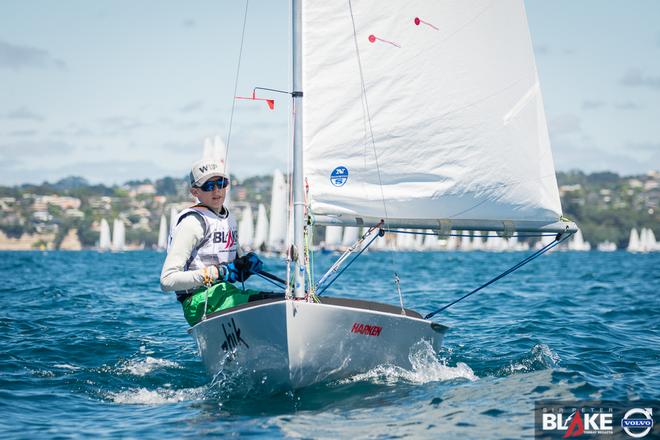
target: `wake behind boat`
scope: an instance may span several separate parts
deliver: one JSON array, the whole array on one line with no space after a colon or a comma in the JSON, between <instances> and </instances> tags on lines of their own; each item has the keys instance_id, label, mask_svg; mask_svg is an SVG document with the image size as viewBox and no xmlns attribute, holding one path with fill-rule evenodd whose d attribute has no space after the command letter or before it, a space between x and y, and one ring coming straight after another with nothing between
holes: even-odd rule
<instances>
[{"instance_id":1,"label":"wake behind boat","mask_svg":"<svg viewBox=\"0 0 660 440\"><path fill-rule=\"evenodd\" d=\"M422 339L439 349L447 328L429 319L557 246L578 229L573 223L563 218L538 79L522 0L454 2L417 0L406 2L293 0L292 12L293 70L291 92L255 87L250 96L236 98L262 102L273 110L274 100L257 96L257 92L284 92L291 96L293 128L292 161L288 208L292 237L287 237L288 262L283 298L256 301L210 314L191 329L206 368L213 375L231 371L272 389L304 387L322 381L346 377L386 363L410 369L409 350ZM332 284L372 243L387 234L418 233L428 229L441 238L471 236L473 231L509 238L539 237L544 245L513 267L447 305L425 315L405 308L405 287L397 273L396 256L392 256L392 287L399 296L399 306L321 296ZM312 249L314 225L343 226L357 240L320 279L315 280ZM372 289L367 279L355 291ZM361 238L357 228L368 229Z\"/></svg>"}]
</instances>

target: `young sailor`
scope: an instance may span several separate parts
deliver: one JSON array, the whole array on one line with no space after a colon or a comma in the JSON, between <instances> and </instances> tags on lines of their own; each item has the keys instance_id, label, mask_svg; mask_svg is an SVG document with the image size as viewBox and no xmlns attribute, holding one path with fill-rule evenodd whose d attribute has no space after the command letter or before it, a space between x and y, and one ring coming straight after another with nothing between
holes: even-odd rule
<instances>
[{"instance_id":1,"label":"young sailor","mask_svg":"<svg viewBox=\"0 0 660 440\"><path fill-rule=\"evenodd\" d=\"M229 179L220 164L210 159L202 159L193 165L190 174L191 194L201 202L181 212L173 229L169 240L167 256L161 272L160 282L162 291L175 291L178 299L182 304L185 318L192 327L206 314L248 302L251 296L258 297L261 292L240 289L232 284L238 281L242 283L251 275L261 271L262 262L253 252L237 258L239 247L237 233L237 224L233 216L224 205Z\"/></svg>"}]
</instances>

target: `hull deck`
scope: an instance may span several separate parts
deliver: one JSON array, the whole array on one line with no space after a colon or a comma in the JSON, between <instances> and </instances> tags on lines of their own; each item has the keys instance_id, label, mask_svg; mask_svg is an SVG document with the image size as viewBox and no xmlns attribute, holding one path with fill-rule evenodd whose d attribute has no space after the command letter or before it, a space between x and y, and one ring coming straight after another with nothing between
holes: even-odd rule
<instances>
[{"instance_id":1,"label":"hull deck","mask_svg":"<svg viewBox=\"0 0 660 440\"><path fill-rule=\"evenodd\" d=\"M329 380L339 379L370 370L378 365L387 364L410 368L409 354L412 347L421 340L429 341L436 350L440 348L446 327L423 319L417 312L406 310L404 316L399 307L367 301L324 297L321 303L281 299L270 299L257 301L212 314L191 329L207 371L212 375L242 375L241 379L272 391L298 388Z\"/></svg>"}]
</instances>

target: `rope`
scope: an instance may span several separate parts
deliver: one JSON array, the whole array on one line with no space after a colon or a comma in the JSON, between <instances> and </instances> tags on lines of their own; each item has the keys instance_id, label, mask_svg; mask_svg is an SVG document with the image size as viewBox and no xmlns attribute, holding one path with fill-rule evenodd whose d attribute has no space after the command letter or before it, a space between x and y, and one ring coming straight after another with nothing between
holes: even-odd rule
<instances>
[{"instance_id":1,"label":"rope","mask_svg":"<svg viewBox=\"0 0 660 440\"><path fill-rule=\"evenodd\" d=\"M380 236L377 233L353 258L345 267L340 270L334 278L330 281L324 287L317 291L316 296L319 296L333 284L346 269L351 266L354 261Z\"/></svg>"},{"instance_id":2,"label":"rope","mask_svg":"<svg viewBox=\"0 0 660 440\"><path fill-rule=\"evenodd\" d=\"M355 47L360 77L362 92L362 96L363 110L365 114L369 129L369 134L373 150L381 195L384 211L384 224L386 228L389 224L389 219L385 197L383 188L382 179L374 136L367 96L363 70L361 60L354 17L351 0L348 0L349 9L350 13ZM396 264L394 256L394 252L392 252L391 259L391 265L394 276L394 282L401 297L401 294L398 275L396 273ZM393 246L393 250L396 251L396 245L394 242Z\"/></svg>"},{"instance_id":3,"label":"rope","mask_svg":"<svg viewBox=\"0 0 660 440\"><path fill-rule=\"evenodd\" d=\"M234 90L232 97L232 104L229 123L227 139L225 147L225 151L224 172L226 173L228 154L229 149L232 130L234 113L235 109L236 101L235 97L237 94L238 83L242 56L244 44L244 40L247 18L249 4L249 0L246 0L241 39L238 61L235 79Z\"/></svg>"},{"instance_id":4,"label":"rope","mask_svg":"<svg viewBox=\"0 0 660 440\"><path fill-rule=\"evenodd\" d=\"M423 319L428 319L440 312L445 310L455 304L488 286L521 267L558 245L570 237L573 234L567 234L565 237L561 238L561 234L557 234L555 240L521 261L511 268L492 279L486 283L466 294L460 298L439 309L428 314Z\"/></svg>"},{"instance_id":5,"label":"rope","mask_svg":"<svg viewBox=\"0 0 660 440\"><path fill-rule=\"evenodd\" d=\"M256 275L281 289L286 289L286 286L280 283L275 282L275 281L268 278L259 273L254 274Z\"/></svg>"}]
</instances>

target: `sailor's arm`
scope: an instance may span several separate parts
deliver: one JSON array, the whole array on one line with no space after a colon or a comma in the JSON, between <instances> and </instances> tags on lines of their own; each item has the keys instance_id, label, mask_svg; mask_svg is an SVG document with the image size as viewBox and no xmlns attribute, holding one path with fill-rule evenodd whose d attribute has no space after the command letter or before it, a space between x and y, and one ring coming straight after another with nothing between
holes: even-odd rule
<instances>
[{"instance_id":1,"label":"sailor's arm","mask_svg":"<svg viewBox=\"0 0 660 440\"><path fill-rule=\"evenodd\" d=\"M181 221L176 227L168 253L162 269L160 280L160 286L163 291L179 291L197 288L203 285L205 272L204 269L185 271L184 268L193 251L198 245L204 237L204 230L202 225L198 219L193 215L189 215L181 220ZM217 274L217 271L212 271L212 274Z\"/></svg>"}]
</instances>

